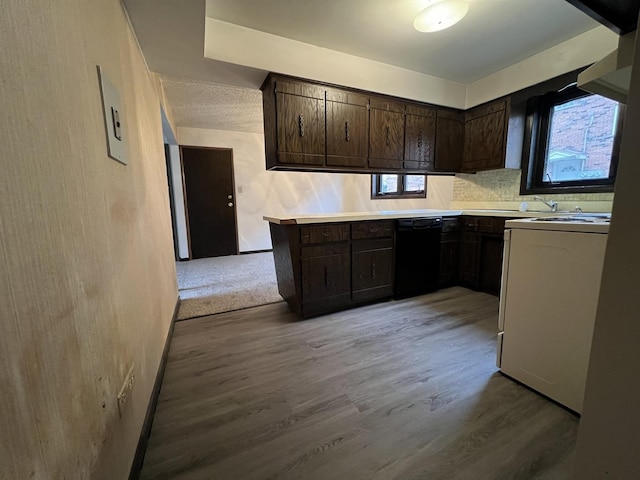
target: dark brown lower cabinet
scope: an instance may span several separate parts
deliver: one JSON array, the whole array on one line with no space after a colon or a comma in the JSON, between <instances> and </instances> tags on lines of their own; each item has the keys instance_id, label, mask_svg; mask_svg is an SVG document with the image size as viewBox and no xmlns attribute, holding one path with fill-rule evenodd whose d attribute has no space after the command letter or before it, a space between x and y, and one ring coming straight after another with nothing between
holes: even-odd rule
<instances>
[{"instance_id":1,"label":"dark brown lower cabinet","mask_svg":"<svg viewBox=\"0 0 640 480\"><path fill-rule=\"evenodd\" d=\"M394 221L363 221L359 222L304 225L286 224L270 224L274 256L279 292L293 310L301 317L309 317L347 308L375 300L390 297L393 293L394 235Z\"/></svg>"},{"instance_id":2,"label":"dark brown lower cabinet","mask_svg":"<svg viewBox=\"0 0 640 480\"><path fill-rule=\"evenodd\" d=\"M460 223L458 218L444 218L442 224L442 229L440 251L440 256L439 277L438 284L439 288L444 288L457 285L459 281L460 259Z\"/></svg>"},{"instance_id":3,"label":"dark brown lower cabinet","mask_svg":"<svg viewBox=\"0 0 640 480\"><path fill-rule=\"evenodd\" d=\"M459 279L460 285L473 288L478 288L478 258L479 234L475 232L467 232L463 231L461 234L460 245L460 258Z\"/></svg>"},{"instance_id":4,"label":"dark brown lower cabinet","mask_svg":"<svg viewBox=\"0 0 640 480\"><path fill-rule=\"evenodd\" d=\"M352 246L352 297L354 301L361 301L391 296L393 292L393 267L394 261L393 238L382 239L353 241Z\"/></svg>"},{"instance_id":5,"label":"dark brown lower cabinet","mask_svg":"<svg viewBox=\"0 0 640 480\"><path fill-rule=\"evenodd\" d=\"M393 220L378 220L304 225L270 223L270 227L279 292L298 316L309 317L344 309L393 296L396 246L395 241L395 225ZM459 285L493 294L499 294L502 264L504 218L463 216L443 219L440 243L440 258L438 286L442 288Z\"/></svg>"},{"instance_id":6,"label":"dark brown lower cabinet","mask_svg":"<svg viewBox=\"0 0 640 480\"><path fill-rule=\"evenodd\" d=\"M480 252L479 284L478 286L479 290L496 295L500 295L504 240L503 236L486 234L481 237Z\"/></svg>"},{"instance_id":7,"label":"dark brown lower cabinet","mask_svg":"<svg viewBox=\"0 0 640 480\"><path fill-rule=\"evenodd\" d=\"M502 259L504 244L503 235L506 218L498 217L483 217L463 216L460 246L460 272L459 285L495 295L500 293L502 267Z\"/></svg>"},{"instance_id":8,"label":"dark brown lower cabinet","mask_svg":"<svg viewBox=\"0 0 640 480\"><path fill-rule=\"evenodd\" d=\"M301 258L302 300L306 310L315 311L332 310L348 304L351 298L349 247L348 243L333 245L324 245L312 247L302 247L301 252Z\"/></svg>"}]
</instances>

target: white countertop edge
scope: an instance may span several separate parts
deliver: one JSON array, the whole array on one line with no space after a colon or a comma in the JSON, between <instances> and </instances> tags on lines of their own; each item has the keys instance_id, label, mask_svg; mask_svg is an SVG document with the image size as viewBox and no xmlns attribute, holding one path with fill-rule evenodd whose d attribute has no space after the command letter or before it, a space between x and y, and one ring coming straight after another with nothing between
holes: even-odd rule
<instances>
[{"instance_id":1,"label":"white countertop edge","mask_svg":"<svg viewBox=\"0 0 640 480\"><path fill-rule=\"evenodd\" d=\"M510 220L505 223L505 229L518 229L535 230L558 231L566 232L587 233L608 234L609 228L609 223L574 222L568 221L538 222L532 220L534 219L521 219L519 220Z\"/></svg>"},{"instance_id":2,"label":"white countertop edge","mask_svg":"<svg viewBox=\"0 0 640 480\"><path fill-rule=\"evenodd\" d=\"M381 211L377 212L352 212L334 213L294 215L284 217L268 216L263 216L263 220L276 224L300 224L329 223L349 221L359 221L409 218L468 215L519 218L530 218L554 216L565 216L569 213L555 212L542 212L528 211L524 212L508 210L447 210L426 209L422 210Z\"/></svg>"}]
</instances>

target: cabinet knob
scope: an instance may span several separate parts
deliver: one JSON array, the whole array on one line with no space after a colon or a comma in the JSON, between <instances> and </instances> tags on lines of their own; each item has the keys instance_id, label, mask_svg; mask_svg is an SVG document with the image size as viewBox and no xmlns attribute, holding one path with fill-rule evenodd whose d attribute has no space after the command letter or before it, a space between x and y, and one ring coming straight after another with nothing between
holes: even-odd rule
<instances>
[{"instance_id":1,"label":"cabinet knob","mask_svg":"<svg viewBox=\"0 0 640 480\"><path fill-rule=\"evenodd\" d=\"M233 203L231 202L229 202L228 205L228 207L233 207Z\"/></svg>"}]
</instances>

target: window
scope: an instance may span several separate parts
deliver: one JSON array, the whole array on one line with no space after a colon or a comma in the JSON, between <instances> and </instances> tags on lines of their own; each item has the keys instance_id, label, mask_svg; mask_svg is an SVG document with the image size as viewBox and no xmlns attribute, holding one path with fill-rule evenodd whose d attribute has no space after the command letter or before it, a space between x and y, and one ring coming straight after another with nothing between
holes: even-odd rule
<instances>
[{"instance_id":1,"label":"window","mask_svg":"<svg viewBox=\"0 0 640 480\"><path fill-rule=\"evenodd\" d=\"M607 98L582 91L575 87L571 87L560 92L554 92L530 99L527 105L527 130L525 140L525 154L523 158L522 194L553 192L564 193L580 193L613 191L619 151L619 145L624 107L616 102Z\"/></svg>"},{"instance_id":2,"label":"window","mask_svg":"<svg viewBox=\"0 0 640 480\"><path fill-rule=\"evenodd\" d=\"M426 198L426 177L422 175L377 174L372 175L372 194L371 198Z\"/></svg>"}]
</instances>

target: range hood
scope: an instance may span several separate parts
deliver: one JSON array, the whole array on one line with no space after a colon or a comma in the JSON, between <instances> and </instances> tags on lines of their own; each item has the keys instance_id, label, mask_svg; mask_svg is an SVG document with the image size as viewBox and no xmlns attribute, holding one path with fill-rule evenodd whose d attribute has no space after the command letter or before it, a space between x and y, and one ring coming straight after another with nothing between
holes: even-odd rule
<instances>
[{"instance_id":1,"label":"range hood","mask_svg":"<svg viewBox=\"0 0 640 480\"><path fill-rule=\"evenodd\" d=\"M636 31L620 36L618 49L614 51L579 74L577 78L578 87L584 90L604 96L615 100L619 102L626 103L630 82Z\"/></svg>"}]
</instances>

